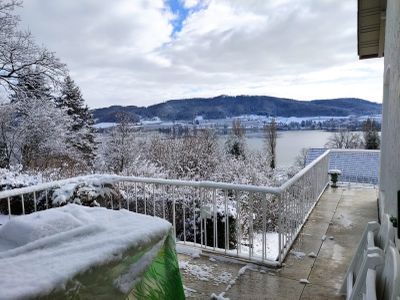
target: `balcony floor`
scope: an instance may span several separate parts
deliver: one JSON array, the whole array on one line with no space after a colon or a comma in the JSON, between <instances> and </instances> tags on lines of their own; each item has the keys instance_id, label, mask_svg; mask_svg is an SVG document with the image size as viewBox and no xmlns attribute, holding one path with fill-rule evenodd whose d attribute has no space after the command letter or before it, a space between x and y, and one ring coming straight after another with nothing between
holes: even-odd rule
<instances>
[{"instance_id":1,"label":"balcony floor","mask_svg":"<svg viewBox=\"0 0 400 300\"><path fill-rule=\"evenodd\" d=\"M255 265L247 265L243 275L238 276L239 270L245 265L232 261L227 261L216 256L212 258L202 255L199 259L179 254L179 262L189 262L192 271L181 270L184 285L195 291L189 292L188 298L203 299L209 299L212 293L219 294L227 290L224 297L232 299L344 299L338 293L348 265L355 251L364 229L368 221L377 220L377 190L372 188L348 186L347 185L336 189L328 188L313 211L292 248L295 252L303 252L307 255L299 259L296 255L290 254L286 258L284 268L273 270ZM298 281L306 278L311 284L303 284ZM314 258L306 256L312 251L318 256ZM229 282L237 276L234 284L229 287ZM326 239L322 240L323 235Z\"/></svg>"}]
</instances>

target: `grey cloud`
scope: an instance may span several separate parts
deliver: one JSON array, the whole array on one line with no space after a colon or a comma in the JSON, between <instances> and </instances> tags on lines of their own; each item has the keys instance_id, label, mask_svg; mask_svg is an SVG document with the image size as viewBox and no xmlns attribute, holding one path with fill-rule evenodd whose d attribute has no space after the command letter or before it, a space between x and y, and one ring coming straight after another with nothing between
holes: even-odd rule
<instances>
[{"instance_id":1,"label":"grey cloud","mask_svg":"<svg viewBox=\"0 0 400 300\"><path fill-rule=\"evenodd\" d=\"M90 106L95 107L117 104L146 105L171 98L199 96L212 96L218 93L262 93L305 99L314 97L323 98L342 96L357 96L379 101L380 81L372 82L380 76L382 62L378 60L373 62L358 62L356 54L356 1L318 0L284 0L276 1L254 0L208 0L208 8L194 13L185 21L182 31L172 38L172 16L162 0L135 1L125 0L106 1L92 0L73 1L69 0L26 0L21 12L23 24L31 29L37 40L56 52L61 59L67 63L74 78L82 88L84 95ZM346 72L336 71L327 79L319 78L318 74L330 74L331 68L343 68ZM349 89L349 82L353 83L357 90ZM220 9L213 13L212 9Z\"/></svg>"}]
</instances>

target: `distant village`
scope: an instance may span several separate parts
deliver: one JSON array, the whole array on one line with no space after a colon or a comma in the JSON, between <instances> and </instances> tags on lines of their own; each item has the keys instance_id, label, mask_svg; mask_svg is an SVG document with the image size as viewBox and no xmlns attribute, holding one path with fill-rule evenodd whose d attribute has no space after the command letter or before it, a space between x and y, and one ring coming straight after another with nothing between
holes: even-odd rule
<instances>
[{"instance_id":1,"label":"distant village","mask_svg":"<svg viewBox=\"0 0 400 300\"><path fill-rule=\"evenodd\" d=\"M301 118L297 117L270 117L254 115L246 115L222 119L205 119L201 116L196 117L191 121L163 121L157 117L146 120L141 120L132 125L141 131L157 131L163 133L167 133L179 135L198 130L207 129L213 129L219 134L229 134L234 120L240 120L242 126L249 132L256 132L262 130L266 124L270 123L274 118L277 124L277 129L281 131L296 130L312 130L335 131L342 130L357 131L361 131L364 123L367 119L371 119L375 121L376 128L380 131L381 121L381 115L363 116L348 116L344 117L334 116L306 117ZM94 126L100 131L107 131L118 123L99 123Z\"/></svg>"}]
</instances>

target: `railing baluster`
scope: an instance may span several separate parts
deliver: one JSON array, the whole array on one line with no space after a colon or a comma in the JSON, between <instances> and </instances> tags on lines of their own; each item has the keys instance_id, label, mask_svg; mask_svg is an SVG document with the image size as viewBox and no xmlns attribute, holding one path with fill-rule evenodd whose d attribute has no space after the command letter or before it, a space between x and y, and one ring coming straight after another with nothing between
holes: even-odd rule
<instances>
[{"instance_id":1,"label":"railing baluster","mask_svg":"<svg viewBox=\"0 0 400 300\"><path fill-rule=\"evenodd\" d=\"M203 219L204 223L204 233L205 243L205 247L206 249L208 244L207 235L207 222L208 218L207 217L209 216L205 216L204 221ZM205 196L205 191L207 190L204 190L204 198ZM204 201L206 201L205 198ZM206 211L205 214L207 213ZM203 204L204 206L204 203Z\"/></svg>"},{"instance_id":2,"label":"railing baluster","mask_svg":"<svg viewBox=\"0 0 400 300\"><path fill-rule=\"evenodd\" d=\"M45 193L45 197L46 205L46 209L50 208L49 207L48 195L48 191L46 188Z\"/></svg>"},{"instance_id":3,"label":"railing baluster","mask_svg":"<svg viewBox=\"0 0 400 300\"><path fill-rule=\"evenodd\" d=\"M153 184L153 192L152 190L153 194L153 216L157 215L156 214L156 211L155 207L156 203L155 198L155 184Z\"/></svg>"},{"instance_id":4,"label":"railing baluster","mask_svg":"<svg viewBox=\"0 0 400 300\"><path fill-rule=\"evenodd\" d=\"M266 219L267 201L267 196L265 193L263 198L261 194L261 196L262 202L263 200L262 209L262 260L265 260L266 258L266 230L267 232L266 225Z\"/></svg>"},{"instance_id":5,"label":"railing baluster","mask_svg":"<svg viewBox=\"0 0 400 300\"><path fill-rule=\"evenodd\" d=\"M212 197L213 205L213 247L214 251L217 247L218 249L217 240L217 214L216 197L216 191L217 190L213 189Z\"/></svg>"},{"instance_id":6,"label":"railing baluster","mask_svg":"<svg viewBox=\"0 0 400 300\"><path fill-rule=\"evenodd\" d=\"M166 190L166 186L163 185L161 186L162 190L162 205L163 215L163 219L166 219L165 212L165 204Z\"/></svg>"},{"instance_id":7,"label":"railing baluster","mask_svg":"<svg viewBox=\"0 0 400 300\"><path fill-rule=\"evenodd\" d=\"M121 200L119 196L118 198L118 207L120 211L121 209ZM117 185L119 190L121 190L121 183L118 183Z\"/></svg>"},{"instance_id":8,"label":"railing baluster","mask_svg":"<svg viewBox=\"0 0 400 300\"><path fill-rule=\"evenodd\" d=\"M37 201L36 192L33 192L34 202L34 211L37 212Z\"/></svg>"},{"instance_id":9,"label":"railing baluster","mask_svg":"<svg viewBox=\"0 0 400 300\"><path fill-rule=\"evenodd\" d=\"M131 196L130 198L131 194L131 188L128 188L132 186L130 184L126 184L125 186L127 197L127 210L130 211L130 206Z\"/></svg>"},{"instance_id":10,"label":"railing baluster","mask_svg":"<svg viewBox=\"0 0 400 300\"><path fill-rule=\"evenodd\" d=\"M21 198L22 210L22 214L25 215L25 209L24 198L24 194L21 194Z\"/></svg>"},{"instance_id":11,"label":"railing baluster","mask_svg":"<svg viewBox=\"0 0 400 300\"><path fill-rule=\"evenodd\" d=\"M225 240L224 238L225 244L225 255L227 252L227 250L229 246L229 231L228 227L229 217L228 211L227 194L227 190L224 190L224 194L225 210L225 230Z\"/></svg>"},{"instance_id":12,"label":"railing baluster","mask_svg":"<svg viewBox=\"0 0 400 300\"><path fill-rule=\"evenodd\" d=\"M236 204L237 206L236 208L237 212L236 210L237 217L236 215L237 231L237 256L238 254L238 257L241 252L241 238L242 240L241 231L241 207L240 200L239 191L235 191Z\"/></svg>"},{"instance_id":13,"label":"railing baluster","mask_svg":"<svg viewBox=\"0 0 400 300\"><path fill-rule=\"evenodd\" d=\"M137 182L134 183L135 197L135 212L138 213L138 204L137 189Z\"/></svg>"},{"instance_id":14,"label":"railing baluster","mask_svg":"<svg viewBox=\"0 0 400 300\"><path fill-rule=\"evenodd\" d=\"M253 211L253 193L250 193L249 198L249 237L249 259L251 259L254 245L253 244L253 216L254 218Z\"/></svg>"},{"instance_id":15,"label":"railing baluster","mask_svg":"<svg viewBox=\"0 0 400 300\"><path fill-rule=\"evenodd\" d=\"M172 192L173 206L173 226L174 236L176 240L176 211L175 211L176 209L175 204L176 206L175 192L175 188L174 186L170 187L172 188Z\"/></svg>"},{"instance_id":16,"label":"railing baluster","mask_svg":"<svg viewBox=\"0 0 400 300\"><path fill-rule=\"evenodd\" d=\"M144 208L144 214L147 215L147 208L146 193L146 184L144 183L142 184L143 192Z\"/></svg>"},{"instance_id":17,"label":"railing baluster","mask_svg":"<svg viewBox=\"0 0 400 300\"><path fill-rule=\"evenodd\" d=\"M194 245L197 246L196 243L197 243L196 236L196 194L197 196L200 192L198 188L196 188L194 192L193 203L193 226L194 238L193 236Z\"/></svg>"},{"instance_id":18,"label":"railing baluster","mask_svg":"<svg viewBox=\"0 0 400 300\"><path fill-rule=\"evenodd\" d=\"M183 213L183 232L184 240L184 244L186 244L186 206L185 204L186 200L186 196L183 190L183 196L180 202L181 202Z\"/></svg>"},{"instance_id":19,"label":"railing baluster","mask_svg":"<svg viewBox=\"0 0 400 300\"><path fill-rule=\"evenodd\" d=\"M278 230L279 250L278 248L279 252L278 259L279 263L282 263L283 259L282 255L283 247L283 237L282 218L282 194L277 196L278 202Z\"/></svg>"},{"instance_id":20,"label":"railing baluster","mask_svg":"<svg viewBox=\"0 0 400 300\"><path fill-rule=\"evenodd\" d=\"M200 188L199 187L200 195L200 201L199 205L200 209L200 240L201 246L202 248L204 244L205 245L203 236L204 234L204 226L203 221L204 223L203 216L203 210L202 212L204 205L204 189Z\"/></svg>"},{"instance_id":21,"label":"railing baluster","mask_svg":"<svg viewBox=\"0 0 400 300\"><path fill-rule=\"evenodd\" d=\"M114 209L114 205L113 202L114 198L112 193L110 193L110 197L111 207L112 211Z\"/></svg>"},{"instance_id":22,"label":"railing baluster","mask_svg":"<svg viewBox=\"0 0 400 300\"><path fill-rule=\"evenodd\" d=\"M11 219L11 214L12 216L11 211L11 202L10 204L11 200L10 202L10 197L7 198L8 211L9 219Z\"/></svg>"}]
</instances>

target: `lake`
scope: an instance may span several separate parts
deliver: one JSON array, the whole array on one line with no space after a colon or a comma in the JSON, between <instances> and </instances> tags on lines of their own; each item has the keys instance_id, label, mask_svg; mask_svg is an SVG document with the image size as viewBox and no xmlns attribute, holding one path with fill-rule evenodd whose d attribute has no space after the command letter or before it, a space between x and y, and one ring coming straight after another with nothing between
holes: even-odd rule
<instances>
[{"instance_id":1,"label":"lake","mask_svg":"<svg viewBox=\"0 0 400 300\"><path fill-rule=\"evenodd\" d=\"M287 167L294 164L297 157L303 148L324 147L332 133L330 132L315 130L306 130L302 131L278 131L277 148L276 146L277 158L277 167ZM252 150L264 150L263 132L258 132L256 133L246 133L246 145ZM228 136L220 136L221 146L225 141Z\"/></svg>"}]
</instances>

